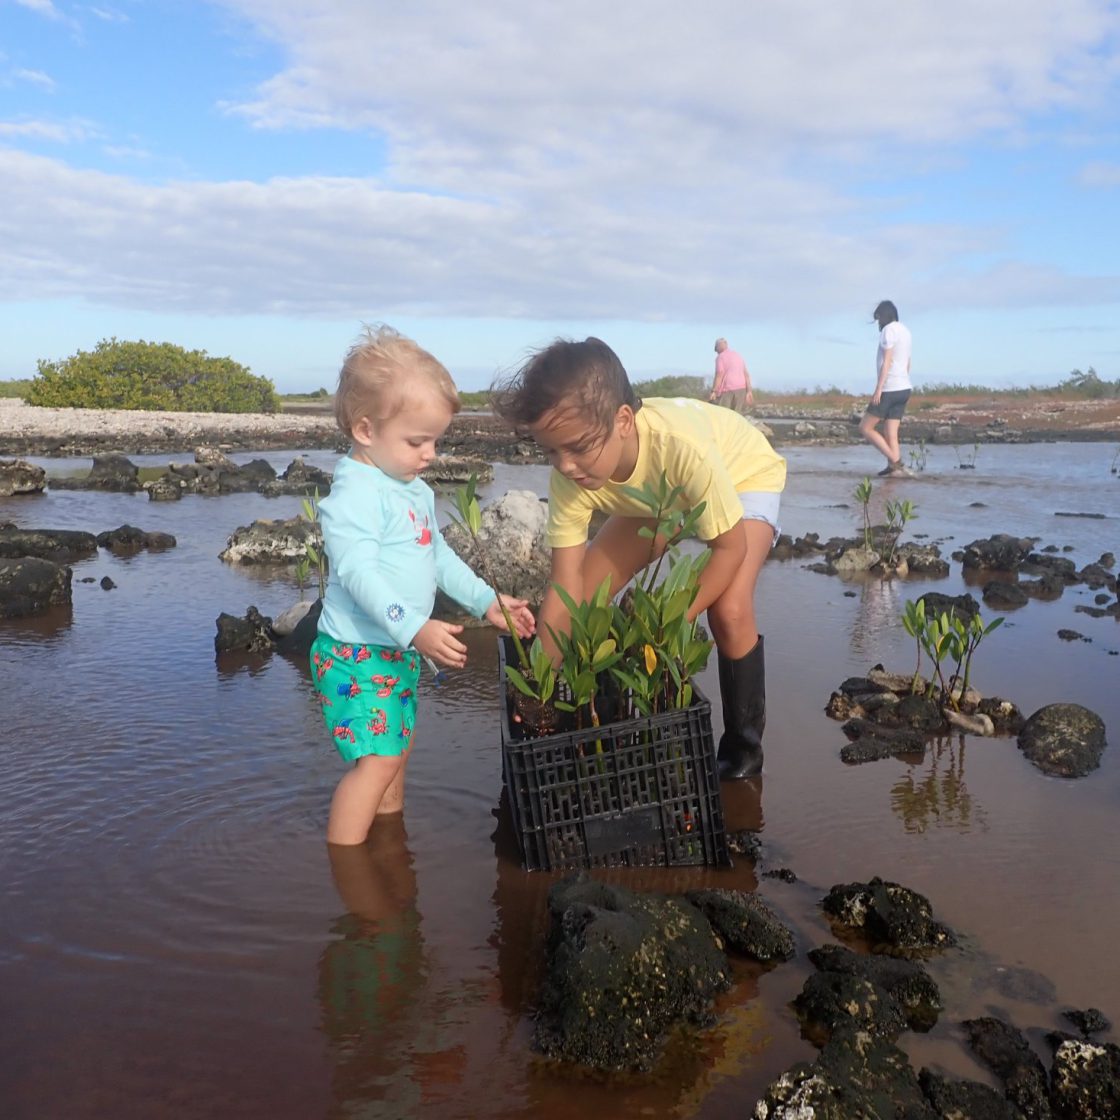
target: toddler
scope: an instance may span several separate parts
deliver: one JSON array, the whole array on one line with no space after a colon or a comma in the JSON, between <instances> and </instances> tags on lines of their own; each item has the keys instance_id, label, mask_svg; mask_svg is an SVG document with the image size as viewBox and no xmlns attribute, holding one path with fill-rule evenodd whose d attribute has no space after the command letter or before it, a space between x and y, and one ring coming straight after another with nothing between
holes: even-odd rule
<instances>
[{"instance_id":1,"label":"toddler","mask_svg":"<svg viewBox=\"0 0 1120 1120\"><path fill-rule=\"evenodd\" d=\"M442 666L465 666L467 649L457 637L463 627L431 618L437 586L475 615L505 630L499 598L446 544L437 526L433 491L419 476L435 457L435 446L460 406L454 383L444 366L417 344L386 327L368 332L349 350L340 373L334 408L339 427L352 441L351 451L337 465L329 496L320 503L320 519L330 570L317 635L311 650L311 665L326 724L343 759L355 763L337 784L331 803L326 839L332 844L364 843L375 816L403 809L405 768L413 744L421 655ZM521 637L531 636L536 625L525 601L502 596Z\"/></svg>"}]
</instances>

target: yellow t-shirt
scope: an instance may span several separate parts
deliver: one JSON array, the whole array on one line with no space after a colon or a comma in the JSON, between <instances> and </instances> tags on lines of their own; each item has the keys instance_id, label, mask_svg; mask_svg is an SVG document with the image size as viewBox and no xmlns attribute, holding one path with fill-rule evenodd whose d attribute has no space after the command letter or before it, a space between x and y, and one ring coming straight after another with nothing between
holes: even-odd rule
<instances>
[{"instance_id":1,"label":"yellow t-shirt","mask_svg":"<svg viewBox=\"0 0 1120 1120\"><path fill-rule=\"evenodd\" d=\"M682 508L693 509L702 501L707 505L696 526L699 539L709 541L734 527L743 517L737 493L751 491L779 494L785 486L786 464L756 427L734 411L697 400L654 398L644 400L635 417L639 453L632 476L622 482L609 481L598 490L585 490L553 469L550 477L548 540L551 547L572 547L586 542L592 512L599 509L610 515L650 517L650 509L623 492L623 486L640 487L665 475L670 486L683 486Z\"/></svg>"}]
</instances>

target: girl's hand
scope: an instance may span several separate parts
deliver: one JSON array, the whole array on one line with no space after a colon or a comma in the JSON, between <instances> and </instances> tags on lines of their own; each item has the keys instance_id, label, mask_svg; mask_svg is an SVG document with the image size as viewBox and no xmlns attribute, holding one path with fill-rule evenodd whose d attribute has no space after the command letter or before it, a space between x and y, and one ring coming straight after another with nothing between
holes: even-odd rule
<instances>
[{"instance_id":1,"label":"girl's hand","mask_svg":"<svg viewBox=\"0 0 1120 1120\"><path fill-rule=\"evenodd\" d=\"M463 630L462 626L433 619L429 619L414 636L412 644L416 650L438 664L452 668L462 668L466 665L467 647L454 636Z\"/></svg>"},{"instance_id":2,"label":"girl's hand","mask_svg":"<svg viewBox=\"0 0 1120 1120\"><path fill-rule=\"evenodd\" d=\"M532 636L536 631L536 622L525 600L505 595L499 595L488 608L484 617L499 630L506 632L507 628L498 599L504 604L509 612L519 637L524 638Z\"/></svg>"}]
</instances>

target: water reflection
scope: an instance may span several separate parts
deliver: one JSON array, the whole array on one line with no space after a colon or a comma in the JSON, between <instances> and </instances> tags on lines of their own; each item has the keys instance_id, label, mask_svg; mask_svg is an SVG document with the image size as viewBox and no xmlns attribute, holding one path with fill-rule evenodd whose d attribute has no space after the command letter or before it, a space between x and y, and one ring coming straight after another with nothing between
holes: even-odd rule
<instances>
[{"instance_id":1,"label":"water reflection","mask_svg":"<svg viewBox=\"0 0 1120 1120\"><path fill-rule=\"evenodd\" d=\"M891 788L891 808L902 822L907 833L921 833L932 827L952 830L963 833L988 830L984 809L976 803L965 782L966 738L961 735L936 739L925 755L922 772L916 777L919 767L915 766Z\"/></svg>"},{"instance_id":2,"label":"water reflection","mask_svg":"<svg viewBox=\"0 0 1120 1120\"><path fill-rule=\"evenodd\" d=\"M858 609L852 623L850 635L850 646L852 653L861 660L869 662L878 660L884 634L899 627L907 591L902 581L897 579L884 579L874 575L859 577L859 590ZM855 585L856 580L844 580L845 585Z\"/></svg>"},{"instance_id":3,"label":"water reflection","mask_svg":"<svg viewBox=\"0 0 1120 1120\"><path fill-rule=\"evenodd\" d=\"M331 930L336 938L324 949L318 964L318 989L322 1028L333 1057L330 1115L415 1115L420 1101L420 1071L415 1068L414 1042L421 1031L424 1002L420 997L427 978L426 952L421 930L414 862L401 814L378 818L365 845L327 847L332 877L347 912L336 920ZM385 1106L386 1112L368 1111L377 1101Z\"/></svg>"}]
</instances>

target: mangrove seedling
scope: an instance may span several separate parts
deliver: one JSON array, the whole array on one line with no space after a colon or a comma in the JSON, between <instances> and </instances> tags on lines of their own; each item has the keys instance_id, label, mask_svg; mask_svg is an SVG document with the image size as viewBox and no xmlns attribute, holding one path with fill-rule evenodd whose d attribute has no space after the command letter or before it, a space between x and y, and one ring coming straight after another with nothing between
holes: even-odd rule
<instances>
[{"instance_id":1,"label":"mangrove seedling","mask_svg":"<svg viewBox=\"0 0 1120 1120\"><path fill-rule=\"evenodd\" d=\"M916 518L915 505L908 499L900 499L893 501L887 501L885 508L887 516L886 537L887 548L884 563L887 568L893 568L898 542L904 527L910 521Z\"/></svg>"},{"instance_id":2,"label":"mangrove seedling","mask_svg":"<svg viewBox=\"0 0 1120 1120\"><path fill-rule=\"evenodd\" d=\"M323 600L325 596L327 572L327 558L325 552L318 548L309 541L305 546L306 560L316 569L318 580L319 598ZM319 523L319 513L320 493L317 486L310 498L304 498L302 505L303 516L314 525ZM302 599L302 583L300 586Z\"/></svg>"},{"instance_id":3,"label":"mangrove seedling","mask_svg":"<svg viewBox=\"0 0 1120 1120\"><path fill-rule=\"evenodd\" d=\"M610 576L606 576L589 601L577 603L561 586L553 585L569 614L568 632L549 630L560 656L559 675L568 688L569 700L556 700L555 705L560 710L576 713L577 727L583 728L583 715L586 710L593 728L601 725L600 715L596 702L599 689L599 675L614 666L622 657L616 637L612 634L615 612L610 596Z\"/></svg>"},{"instance_id":4,"label":"mangrove seedling","mask_svg":"<svg viewBox=\"0 0 1120 1120\"><path fill-rule=\"evenodd\" d=\"M854 494L857 501L861 503L863 520L864 545L868 552L873 551L872 536L872 528L870 519L869 506L873 491L870 477L865 476L857 485Z\"/></svg>"},{"instance_id":5,"label":"mangrove seedling","mask_svg":"<svg viewBox=\"0 0 1120 1120\"><path fill-rule=\"evenodd\" d=\"M911 468L917 472L922 472L925 470L927 461L927 450L925 438L918 440L917 446L910 449L909 456Z\"/></svg>"}]
</instances>

